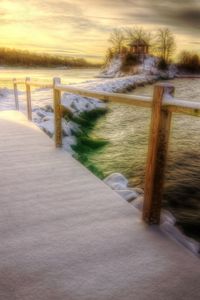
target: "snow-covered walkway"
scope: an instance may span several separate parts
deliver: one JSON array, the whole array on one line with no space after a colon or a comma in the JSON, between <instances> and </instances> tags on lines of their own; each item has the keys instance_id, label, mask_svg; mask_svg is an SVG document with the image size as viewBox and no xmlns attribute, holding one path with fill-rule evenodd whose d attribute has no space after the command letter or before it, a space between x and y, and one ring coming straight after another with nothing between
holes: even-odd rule
<instances>
[{"instance_id":1,"label":"snow-covered walkway","mask_svg":"<svg viewBox=\"0 0 200 300\"><path fill-rule=\"evenodd\" d=\"M61 149L55 149L52 140L45 135L36 125L27 121L21 113L12 111L0 112L0 164L1 168L0 179L0 235L1 239L0 248L0 299L7 300L118 300L180 300L199 300L200 271L198 258L170 239L156 227L148 227L141 221L139 213L136 209L125 201L68 154Z\"/></svg>"}]
</instances>

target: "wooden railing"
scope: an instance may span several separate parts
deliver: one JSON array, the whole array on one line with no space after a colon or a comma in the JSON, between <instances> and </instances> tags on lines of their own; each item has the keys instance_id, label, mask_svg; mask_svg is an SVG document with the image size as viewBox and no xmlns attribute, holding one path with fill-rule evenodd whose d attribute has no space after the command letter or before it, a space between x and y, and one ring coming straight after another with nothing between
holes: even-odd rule
<instances>
[{"instance_id":1,"label":"wooden railing","mask_svg":"<svg viewBox=\"0 0 200 300\"><path fill-rule=\"evenodd\" d=\"M27 109L28 119L32 120L31 107L31 86L53 88L54 108L55 132L55 143L56 147L62 147L62 114L61 93L66 92L92 98L96 98L104 101L150 108L151 110L151 122L148 149L144 189L144 195L143 218L148 224L158 224L160 221L160 215L164 181L164 177L169 139L172 113L179 113L194 116L200 116L200 102L195 102L180 100L174 98L174 86L171 84L155 84L154 89L153 96L151 97L114 93L100 92L83 89L61 84L60 78L54 78L53 84L40 83L32 81L31 82L29 77L24 81L13 80L16 109L19 109L17 88L17 84L25 84L26 88Z\"/></svg>"}]
</instances>

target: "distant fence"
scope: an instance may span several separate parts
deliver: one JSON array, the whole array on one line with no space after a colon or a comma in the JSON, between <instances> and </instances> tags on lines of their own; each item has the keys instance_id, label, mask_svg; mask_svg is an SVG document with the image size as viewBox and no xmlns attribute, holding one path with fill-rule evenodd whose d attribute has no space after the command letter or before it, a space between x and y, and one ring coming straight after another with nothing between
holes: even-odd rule
<instances>
[{"instance_id":1,"label":"distant fence","mask_svg":"<svg viewBox=\"0 0 200 300\"><path fill-rule=\"evenodd\" d=\"M18 84L25 84L26 88L27 111L28 119L32 121L31 94L31 86L47 88L53 88L55 133L55 143L56 147L62 147L62 114L61 93L66 92L92 98L96 98L104 101L150 108L151 110L151 121L146 168L144 190L144 196L143 219L149 224L158 224L160 221L160 216L164 181L164 177L169 139L172 113L179 113L194 116L200 116L200 102L194 102L175 99L174 96L175 87L171 84L155 84L154 89L153 96L151 97L113 93L99 92L83 89L61 84L60 78L54 78L53 84L48 84L29 80L31 79L27 77L25 81L13 79L15 102L16 109L19 109L19 105L17 87Z\"/></svg>"}]
</instances>

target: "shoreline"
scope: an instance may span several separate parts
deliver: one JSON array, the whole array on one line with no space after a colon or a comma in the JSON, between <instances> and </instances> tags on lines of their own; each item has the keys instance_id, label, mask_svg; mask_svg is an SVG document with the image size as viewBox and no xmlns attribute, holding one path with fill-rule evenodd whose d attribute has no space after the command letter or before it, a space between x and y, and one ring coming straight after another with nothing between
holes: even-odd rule
<instances>
[{"instance_id":1,"label":"shoreline","mask_svg":"<svg viewBox=\"0 0 200 300\"><path fill-rule=\"evenodd\" d=\"M187 79L192 79L192 78L196 79L200 79L200 74L189 74L185 75L187 74L180 75L182 74L178 74L174 77L176 78L185 79L189 78Z\"/></svg>"}]
</instances>

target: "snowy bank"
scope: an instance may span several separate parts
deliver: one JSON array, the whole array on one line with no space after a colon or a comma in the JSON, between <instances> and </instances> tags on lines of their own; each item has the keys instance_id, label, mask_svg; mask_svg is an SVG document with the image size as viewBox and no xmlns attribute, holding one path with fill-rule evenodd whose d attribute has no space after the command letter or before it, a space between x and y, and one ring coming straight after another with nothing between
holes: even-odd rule
<instances>
[{"instance_id":1,"label":"snowy bank","mask_svg":"<svg viewBox=\"0 0 200 300\"><path fill-rule=\"evenodd\" d=\"M112 59L104 68L100 73L98 77L101 78L108 78L123 77L129 75L139 75L143 74L148 75L154 75L159 77L162 79L172 79L176 76L177 72L177 68L173 64L168 66L168 70L163 71L158 69L158 61L159 61L158 57L155 57L147 54L143 62L138 64L138 65L133 66L129 66L128 70L123 70L123 65L124 57L122 56L117 56Z\"/></svg>"},{"instance_id":2,"label":"snowy bank","mask_svg":"<svg viewBox=\"0 0 200 300\"><path fill-rule=\"evenodd\" d=\"M110 79L94 80L83 83L71 86L89 90L93 91L112 92L125 92L135 88L139 86L147 84L151 84L156 81L159 77L153 75L140 74L142 75L129 76L118 78ZM71 114L75 116L79 115L82 113L100 109L106 109L106 104L98 99L89 98L69 93L64 93L61 100L62 104L67 110ZM33 119L36 124L42 129L52 138L54 134L53 107L49 105L34 109ZM67 130L63 129L63 137L70 137L76 134L80 129L80 128L76 123L63 119L62 124L63 128L67 128ZM73 153L70 142L67 144L70 139L65 139L65 149L67 149L72 153ZM69 126L70 130L68 128Z\"/></svg>"}]
</instances>

